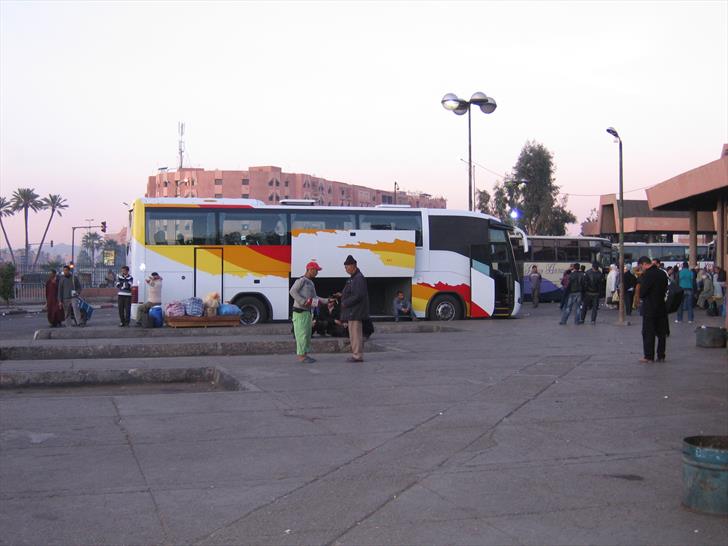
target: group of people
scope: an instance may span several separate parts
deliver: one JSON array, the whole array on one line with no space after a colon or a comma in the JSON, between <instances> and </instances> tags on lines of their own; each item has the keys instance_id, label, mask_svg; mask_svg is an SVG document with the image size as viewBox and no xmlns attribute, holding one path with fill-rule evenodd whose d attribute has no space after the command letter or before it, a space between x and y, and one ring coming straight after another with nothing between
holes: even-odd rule
<instances>
[{"instance_id":1,"label":"group of people","mask_svg":"<svg viewBox=\"0 0 728 546\"><path fill-rule=\"evenodd\" d=\"M51 327L71 326L85 326L85 322L80 309L79 300L81 289L81 284L77 276L72 275L70 266L65 265L60 276L55 269L51 269L45 284L47 319Z\"/></svg>"},{"instance_id":2,"label":"group of people","mask_svg":"<svg viewBox=\"0 0 728 546\"><path fill-rule=\"evenodd\" d=\"M682 289L682 298L674 323L681 323L686 312L689 324L694 322L694 305L704 308L715 306L714 314L725 313L725 298L726 276L719 266L709 268L690 268L687 261L680 266L664 268L659 260L644 256L639 258L635 271L629 264L625 266L623 274L619 275L617 265L612 265L608 274L601 271L599 262L594 262L588 272L583 264L574 263L564 274L561 282L563 289L560 324L565 325L573 311L575 324L584 324L587 312L591 309L591 323L596 324L601 291L605 287L606 303L607 307L615 307L619 302L621 283L624 283L624 306L627 315L631 315L633 310L638 310L642 318L643 356L640 362L646 363L665 360L666 339L669 334L669 324L666 297L669 284L673 283ZM530 277L534 307L538 307L541 277L535 264L530 273Z\"/></svg>"},{"instance_id":3,"label":"group of people","mask_svg":"<svg viewBox=\"0 0 728 546\"><path fill-rule=\"evenodd\" d=\"M51 269L45 284L47 319L51 327L74 326L86 326L86 318L81 309L81 302L80 298L82 286L78 276L73 274L70 265L64 265L60 276L55 269ZM130 323L133 278L127 266L123 266L118 275L114 275L113 285L118 289L117 298L118 310L121 327L127 327ZM148 285L148 300L140 308L141 313L147 313L153 306L161 304L162 277L154 271L145 281ZM109 270L107 277L114 274Z\"/></svg>"},{"instance_id":4,"label":"group of people","mask_svg":"<svg viewBox=\"0 0 728 546\"><path fill-rule=\"evenodd\" d=\"M340 307L338 321L342 328L345 321L351 347L352 355L346 362L363 362L363 322L369 318L369 303L366 279L358 267L355 259L349 254L344 263L345 271L349 276L342 291L329 298L318 298L313 280L322 269L317 262L312 261L307 264L305 274L295 281L289 292L293 300L293 323L297 357L300 363L312 363L317 361L309 355L311 342L313 315L312 310L323 305L329 306L329 300L338 300Z\"/></svg>"}]
</instances>

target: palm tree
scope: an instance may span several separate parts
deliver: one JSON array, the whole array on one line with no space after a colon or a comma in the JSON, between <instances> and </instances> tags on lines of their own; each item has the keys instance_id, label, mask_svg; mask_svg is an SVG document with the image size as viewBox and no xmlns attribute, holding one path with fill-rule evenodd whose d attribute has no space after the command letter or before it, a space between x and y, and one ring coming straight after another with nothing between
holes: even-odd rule
<instances>
[{"instance_id":1,"label":"palm tree","mask_svg":"<svg viewBox=\"0 0 728 546\"><path fill-rule=\"evenodd\" d=\"M15 259L14 255L13 250L8 237L3 223L2 222L2 217L10 216L14 215L15 211L12 206L9 200L4 197L0 197L0 227L2 230L13 264L15 264Z\"/></svg>"},{"instance_id":2,"label":"palm tree","mask_svg":"<svg viewBox=\"0 0 728 546\"><path fill-rule=\"evenodd\" d=\"M82 246L88 250L90 254L91 259L92 267L95 267L96 263L95 257L97 250L103 248L104 244L104 240L98 232L87 232L83 237L82 242Z\"/></svg>"},{"instance_id":3,"label":"palm tree","mask_svg":"<svg viewBox=\"0 0 728 546\"><path fill-rule=\"evenodd\" d=\"M24 216L25 238L25 246L24 269L27 270L30 246L29 242L28 225L28 218L29 210L37 211L42 208L42 203L33 188L18 188L13 194L11 204L15 211L23 210Z\"/></svg>"},{"instance_id":4,"label":"palm tree","mask_svg":"<svg viewBox=\"0 0 728 546\"><path fill-rule=\"evenodd\" d=\"M50 194L41 200L42 205L41 208L45 210L51 209L51 214L48 221L38 249L33 265L35 267L41 252L49 227L54 216L57 213L60 218L62 215L61 210L68 208L66 201L60 194Z\"/></svg>"}]
</instances>

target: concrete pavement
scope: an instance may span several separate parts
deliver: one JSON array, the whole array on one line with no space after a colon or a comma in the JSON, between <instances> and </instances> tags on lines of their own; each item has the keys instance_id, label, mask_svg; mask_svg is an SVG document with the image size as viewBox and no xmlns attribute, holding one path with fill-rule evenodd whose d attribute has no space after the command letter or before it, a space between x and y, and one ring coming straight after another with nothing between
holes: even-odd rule
<instances>
[{"instance_id":1,"label":"concrete pavement","mask_svg":"<svg viewBox=\"0 0 728 546\"><path fill-rule=\"evenodd\" d=\"M640 365L640 326L615 327L616 311L601 311L598 326L559 326L557 306L546 304L516 320L457 322L455 331L412 333L378 330L372 340L384 351L366 354L365 364L347 364L342 354L320 354L316 364L301 366L289 355L82 360L0 361L0 372L221 367L238 381L243 390L172 393L89 388L0 390L0 544L725 544L728 520L685 511L681 506L681 438L701 434L728 434L728 362L725 349L697 349L692 325L672 325L667 364ZM700 314L697 323L721 324Z\"/></svg>"}]
</instances>

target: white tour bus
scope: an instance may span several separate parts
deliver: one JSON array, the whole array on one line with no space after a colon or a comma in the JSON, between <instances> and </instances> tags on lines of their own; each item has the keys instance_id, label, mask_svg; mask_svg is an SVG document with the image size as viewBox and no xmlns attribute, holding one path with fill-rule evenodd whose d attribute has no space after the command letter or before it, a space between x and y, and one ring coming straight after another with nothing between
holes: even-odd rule
<instances>
[{"instance_id":1,"label":"white tour bus","mask_svg":"<svg viewBox=\"0 0 728 546\"><path fill-rule=\"evenodd\" d=\"M608 239L595 237L573 236L550 236L528 235L529 248L525 250L518 245L515 249L516 258L523 276L524 299L530 300L531 290L529 275L532 266L536 265L542 276L540 297L541 301L559 301L563 293L561 285L561 279L565 271L569 269L573 263L585 264L588 270L594 262L598 262L601 267L607 267L615 261L612 244Z\"/></svg>"},{"instance_id":2,"label":"white tour bus","mask_svg":"<svg viewBox=\"0 0 728 546\"><path fill-rule=\"evenodd\" d=\"M343 264L347 255L353 255L367 280L372 316L390 316L396 292L401 289L412 302L416 316L436 320L514 316L520 311L521 285L510 240L514 228L500 222L497 218L479 213L441 209L412 209L406 206L352 207L321 207L308 202L289 200L273 207L252 199L146 198L136 200L130 212L130 241L128 261L138 289L138 301L145 301L146 294L145 276L157 271L164 279L162 303L218 292L223 300L241 307L243 324L290 318L289 289L294 280L305 272L305 264L314 259L322 268L315 282L322 298L342 290L346 276ZM526 236L519 230L526 248Z\"/></svg>"},{"instance_id":3,"label":"white tour bus","mask_svg":"<svg viewBox=\"0 0 728 546\"><path fill-rule=\"evenodd\" d=\"M652 259L658 258L661 261L665 268L680 265L684 262L689 260L689 245L684 243L639 243L625 242L625 263L630 263L636 267L638 259L642 256L647 256ZM697 245L697 261L700 269L713 264L714 243ZM615 244L614 253L618 257L619 244Z\"/></svg>"}]
</instances>

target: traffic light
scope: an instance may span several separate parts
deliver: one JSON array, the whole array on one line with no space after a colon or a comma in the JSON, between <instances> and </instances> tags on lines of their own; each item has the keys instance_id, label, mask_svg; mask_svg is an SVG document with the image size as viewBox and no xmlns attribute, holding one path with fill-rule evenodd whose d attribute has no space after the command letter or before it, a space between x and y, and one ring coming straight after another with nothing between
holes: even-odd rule
<instances>
[{"instance_id":1,"label":"traffic light","mask_svg":"<svg viewBox=\"0 0 728 546\"><path fill-rule=\"evenodd\" d=\"M54 244L53 240L51 240L50 243L50 247L53 248Z\"/></svg>"},{"instance_id":2,"label":"traffic light","mask_svg":"<svg viewBox=\"0 0 728 546\"><path fill-rule=\"evenodd\" d=\"M106 221L102 221L101 224L101 231L102 233L106 233L107 229L107 223Z\"/></svg>"}]
</instances>

